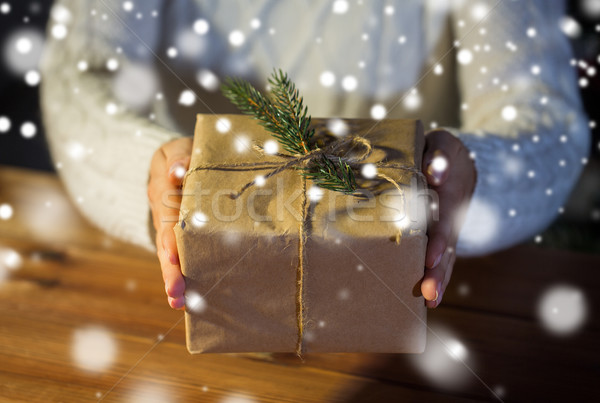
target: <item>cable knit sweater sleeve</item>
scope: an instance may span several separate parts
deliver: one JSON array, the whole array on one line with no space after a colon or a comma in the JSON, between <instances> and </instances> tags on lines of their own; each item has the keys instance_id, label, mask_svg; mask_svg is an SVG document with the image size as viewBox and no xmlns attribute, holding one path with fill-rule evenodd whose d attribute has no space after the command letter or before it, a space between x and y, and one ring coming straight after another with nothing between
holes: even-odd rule
<instances>
[{"instance_id":1,"label":"cable knit sweater sleeve","mask_svg":"<svg viewBox=\"0 0 600 403\"><path fill-rule=\"evenodd\" d=\"M115 97L113 86L115 74L112 68L116 62L121 68L152 60L147 48L139 49L139 42L134 46L135 35L122 33L123 27L110 10L120 10L121 2L100 1L61 0L54 5L63 13L56 13L69 32L64 39L49 37L43 62L42 104L47 137L56 167L72 199L76 201L82 213L91 221L106 232L149 249L154 247L147 228L149 211L146 188L150 162L153 154L163 143L179 136L126 109ZM152 47L160 32L148 18L143 25L127 22ZM106 66L111 58L113 66ZM143 87L132 91L144 91ZM126 41L131 38L131 47Z\"/></svg>"},{"instance_id":2,"label":"cable knit sweater sleeve","mask_svg":"<svg viewBox=\"0 0 600 403\"><path fill-rule=\"evenodd\" d=\"M472 152L478 174L476 188L456 250L459 255L473 255L487 253L507 247L532 237L541 231L555 218L576 182L589 151L589 131L578 94L574 70L570 65L571 53L569 42L559 28L559 20L564 14L562 1L539 1L501 2L494 10L492 2L461 1L453 11L453 22L460 45L458 49L459 84L462 101L462 128L453 131ZM475 16L479 17L489 11L488 17L468 34Z\"/></svg>"}]
</instances>

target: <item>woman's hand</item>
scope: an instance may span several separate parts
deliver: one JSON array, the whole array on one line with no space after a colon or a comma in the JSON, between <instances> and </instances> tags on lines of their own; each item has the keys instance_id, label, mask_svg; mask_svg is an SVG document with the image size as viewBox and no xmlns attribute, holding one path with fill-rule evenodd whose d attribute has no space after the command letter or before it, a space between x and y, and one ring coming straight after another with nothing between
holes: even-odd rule
<instances>
[{"instance_id":1,"label":"woman's hand","mask_svg":"<svg viewBox=\"0 0 600 403\"><path fill-rule=\"evenodd\" d=\"M192 149L192 138L181 138L169 142L165 144L154 153L150 169L150 178L148 186L148 195L152 212L153 223L156 230L156 241L157 253L161 266L162 273L169 304L173 309L183 309L185 302L184 295L185 283L180 267L175 235L173 228L177 221L181 202L181 187L184 176L189 166Z\"/></svg>"},{"instance_id":2,"label":"woman's hand","mask_svg":"<svg viewBox=\"0 0 600 403\"><path fill-rule=\"evenodd\" d=\"M425 273L421 286L421 291L426 300L427 307L435 309L440 303L451 276L456 256L455 249L460 229L476 183L476 172L473 160L469 157L469 152L460 140L447 131L443 130L434 130L426 134L426 143L422 165L423 172L426 176L429 187L437 192L439 199L438 206L432 206L432 210L438 208L439 219L430 221L428 232L428 241L425 264Z\"/></svg>"}]
</instances>

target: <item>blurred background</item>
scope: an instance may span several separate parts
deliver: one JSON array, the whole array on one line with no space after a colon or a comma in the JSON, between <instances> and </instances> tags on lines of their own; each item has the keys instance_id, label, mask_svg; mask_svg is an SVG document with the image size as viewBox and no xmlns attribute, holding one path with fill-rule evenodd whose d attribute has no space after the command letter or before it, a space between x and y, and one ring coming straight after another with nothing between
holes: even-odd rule
<instances>
[{"instance_id":1,"label":"blurred background","mask_svg":"<svg viewBox=\"0 0 600 403\"><path fill-rule=\"evenodd\" d=\"M0 1L0 99L0 165L11 165L46 171L55 171L46 145L39 107L39 82L38 63L43 48L46 22L49 16L52 1L23 0L7 2ZM600 129L596 126L600 121L600 110L596 103L600 96L600 0L573 0L568 2L567 18L562 22L563 30L571 39L575 57L572 63L578 73L581 95L590 120L593 138L591 155L585 170L564 211L551 227L530 241L542 247L550 247L596 253L600 253L600 168Z\"/></svg>"}]
</instances>

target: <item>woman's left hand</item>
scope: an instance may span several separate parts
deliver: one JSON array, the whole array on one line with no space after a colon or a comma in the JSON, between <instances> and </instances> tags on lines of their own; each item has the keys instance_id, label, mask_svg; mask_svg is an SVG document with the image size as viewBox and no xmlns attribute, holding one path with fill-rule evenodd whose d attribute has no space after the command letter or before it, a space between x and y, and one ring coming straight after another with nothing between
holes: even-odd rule
<instances>
[{"instance_id":1,"label":"woman's left hand","mask_svg":"<svg viewBox=\"0 0 600 403\"><path fill-rule=\"evenodd\" d=\"M460 229L476 183L476 172L474 162L470 157L467 149L459 139L445 130L434 130L426 134L426 145L422 165L422 170L426 177L430 188L437 192L439 199L438 205L431 207L439 212L439 219L430 221L428 229L428 241L425 264L425 274L421 284L421 291L426 300L427 307L434 308L440 304L445 290L450 280L456 256L455 249Z\"/></svg>"}]
</instances>

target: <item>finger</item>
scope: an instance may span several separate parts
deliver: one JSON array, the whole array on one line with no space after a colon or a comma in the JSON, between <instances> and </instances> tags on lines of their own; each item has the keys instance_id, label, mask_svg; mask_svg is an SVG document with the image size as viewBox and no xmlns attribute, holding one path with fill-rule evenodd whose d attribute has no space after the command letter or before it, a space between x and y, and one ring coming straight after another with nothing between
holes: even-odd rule
<instances>
[{"instance_id":1,"label":"finger","mask_svg":"<svg viewBox=\"0 0 600 403\"><path fill-rule=\"evenodd\" d=\"M424 277L421 283L421 292L427 303L432 301L436 301L441 293L441 285L444 279L445 275L445 268L443 265L439 265L434 269L426 270Z\"/></svg>"},{"instance_id":2,"label":"finger","mask_svg":"<svg viewBox=\"0 0 600 403\"><path fill-rule=\"evenodd\" d=\"M444 252L446 250L452 230L450 220L442 218L437 222L431 224L428 231L429 235L429 239L426 252L425 265L428 269L434 269L439 266Z\"/></svg>"},{"instance_id":3,"label":"finger","mask_svg":"<svg viewBox=\"0 0 600 403\"><path fill-rule=\"evenodd\" d=\"M457 236L457 211L463 207L463 202L461 194L458 190L459 186L455 186L453 179L446 183L437 190L438 200L438 216L437 220L430 220L428 227L428 234L429 238L426 255L425 266L429 268L434 268L440 263L443 254L448 246L455 244Z\"/></svg>"},{"instance_id":4,"label":"finger","mask_svg":"<svg viewBox=\"0 0 600 403\"><path fill-rule=\"evenodd\" d=\"M456 259L456 255L454 252L454 248L448 247L445 252L439 265L434 270L438 272L436 276L433 276L435 283L435 289L432 283L425 285L427 292L431 293L433 288L437 293L434 299L425 301L425 305L429 308L437 308L441 303L449 283L452 276L452 271L454 267L454 262ZM423 292L423 285L420 286Z\"/></svg>"},{"instance_id":5,"label":"finger","mask_svg":"<svg viewBox=\"0 0 600 403\"><path fill-rule=\"evenodd\" d=\"M175 235L174 230L166 223L162 232L162 246L164 250L170 263L173 265L179 266L179 260L177 247Z\"/></svg>"},{"instance_id":6,"label":"finger","mask_svg":"<svg viewBox=\"0 0 600 403\"><path fill-rule=\"evenodd\" d=\"M443 281L441 289L442 289L442 295L444 294L446 290L452 275L453 269L456 259L456 254L452 248L448 248L448 260L446 264L446 272L444 281Z\"/></svg>"},{"instance_id":7,"label":"finger","mask_svg":"<svg viewBox=\"0 0 600 403\"><path fill-rule=\"evenodd\" d=\"M182 193L181 189L171 183L164 175L153 177L149 186L149 199L154 225L157 231L161 230L162 225L169 225L172 227L178 220Z\"/></svg>"},{"instance_id":8,"label":"finger","mask_svg":"<svg viewBox=\"0 0 600 403\"><path fill-rule=\"evenodd\" d=\"M157 254L159 258L164 284L165 282L165 291L168 296L172 298L182 298L185 290L185 283L178 264L173 264L171 259L169 258L168 253L162 244L163 234L157 235L157 247L158 251Z\"/></svg>"},{"instance_id":9,"label":"finger","mask_svg":"<svg viewBox=\"0 0 600 403\"><path fill-rule=\"evenodd\" d=\"M192 147L192 138L183 138L164 144L162 148L166 158L166 164L168 171L167 175L171 183L177 186L181 185L184 176L189 166L191 157L190 158Z\"/></svg>"},{"instance_id":10,"label":"finger","mask_svg":"<svg viewBox=\"0 0 600 403\"><path fill-rule=\"evenodd\" d=\"M183 310L185 306L185 297L182 297L184 296L176 298L168 297L168 302L172 309Z\"/></svg>"}]
</instances>

